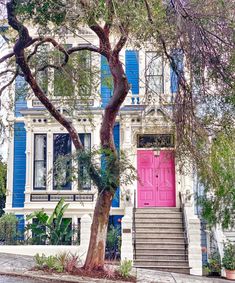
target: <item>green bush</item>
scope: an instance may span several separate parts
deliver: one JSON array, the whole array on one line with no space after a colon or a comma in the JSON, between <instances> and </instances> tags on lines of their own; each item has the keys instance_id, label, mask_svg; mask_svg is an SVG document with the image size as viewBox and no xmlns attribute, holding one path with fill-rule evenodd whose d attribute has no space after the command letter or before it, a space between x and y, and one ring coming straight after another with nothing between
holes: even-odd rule
<instances>
[{"instance_id":1,"label":"green bush","mask_svg":"<svg viewBox=\"0 0 235 283\"><path fill-rule=\"evenodd\" d=\"M31 231L32 235L32 239L30 239L32 244L36 244L40 245L45 244L53 245L70 244L72 239L71 219L63 218L65 212L69 204L64 204L64 199L62 198L57 204L51 216L50 216L42 210L34 212L27 216L27 221L32 219L32 222L26 226L26 231Z\"/></svg>"},{"instance_id":2,"label":"green bush","mask_svg":"<svg viewBox=\"0 0 235 283\"><path fill-rule=\"evenodd\" d=\"M224 246L224 256L222 260L223 267L227 270L235 270L235 244L230 243L232 242L227 242Z\"/></svg>"},{"instance_id":3,"label":"green bush","mask_svg":"<svg viewBox=\"0 0 235 283\"><path fill-rule=\"evenodd\" d=\"M121 265L120 265L118 270L119 274L125 278L126 278L130 277L130 273L132 269L132 261L130 260L125 259L125 260L121 262Z\"/></svg>"},{"instance_id":4,"label":"green bush","mask_svg":"<svg viewBox=\"0 0 235 283\"><path fill-rule=\"evenodd\" d=\"M17 240L17 236L19 236L17 233L17 229L18 219L14 214L10 213L11 214L4 214L4 215L0 217L0 242L4 242L6 244L15 244Z\"/></svg>"},{"instance_id":5,"label":"green bush","mask_svg":"<svg viewBox=\"0 0 235 283\"><path fill-rule=\"evenodd\" d=\"M61 253L61 254L54 256L53 255L47 256L44 254L41 255L37 254L34 256L34 260L36 265L36 268L43 270L44 269L52 271L60 272L64 272L65 271L70 273L77 267L78 263L78 256L67 253Z\"/></svg>"}]
</instances>

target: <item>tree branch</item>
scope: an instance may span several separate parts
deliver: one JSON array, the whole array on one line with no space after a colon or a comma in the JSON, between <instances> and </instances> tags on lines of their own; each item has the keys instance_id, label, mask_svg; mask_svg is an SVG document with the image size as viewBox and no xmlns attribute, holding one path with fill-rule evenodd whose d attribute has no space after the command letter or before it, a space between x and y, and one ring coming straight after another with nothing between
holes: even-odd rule
<instances>
[{"instance_id":1,"label":"tree branch","mask_svg":"<svg viewBox=\"0 0 235 283\"><path fill-rule=\"evenodd\" d=\"M13 52L11 52L9 53L4 56L0 58L0 63L2 63L8 59L14 56L16 54Z\"/></svg>"},{"instance_id":2,"label":"tree branch","mask_svg":"<svg viewBox=\"0 0 235 283\"><path fill-rule=\"evenodd\" d=\"M14 47L14 51L16 58L16 60L24 75L25 79L31 87L35 95L46 108L50 113L60 124L66 128L77 151L78 150L85 150L82 144L78 134L76 130L70 121L60 113L50 101L38 84L36 80L33 76L25 57L24 50L28 43L32 41L31 37L29 35L27 28L20 23L17 19L15 15L15 10L16 4L15 0L11 0L11 1L7 3L8 21L9 25L15 29L19 33L19 38L17 42ZM92 179L99 189L102 187L102 180L95 168L92 165L89 169L89 174ZM55 41L51 40L52 44Z\"/></svg>"},{"instance_id":3,"label":"tree branch","mask_svg":"<svg viewBox=\"0 0 235 283\"><path fill-rule=\"evenodd\" d=\"M113 52L114 56L118 55L122 49L125 45L127 41L128 37L128 32L126 28L125 28L123 24L122 23L119 27L121 34L121 36L119 40L115 46Z\"/></svg>"}]
</instances>

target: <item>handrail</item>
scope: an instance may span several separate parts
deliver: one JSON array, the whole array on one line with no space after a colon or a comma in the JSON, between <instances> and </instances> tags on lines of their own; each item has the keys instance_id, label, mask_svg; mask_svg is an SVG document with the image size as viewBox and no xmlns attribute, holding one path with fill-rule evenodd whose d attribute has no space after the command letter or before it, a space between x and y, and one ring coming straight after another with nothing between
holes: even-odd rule
<instances>
[{"instance_id":1,"label":"handrail","mask_svg":"<svg viewBox=\"0 0 235 283\"><path fill-rule=\"evenodd\" d=\"M134 261L136 258L136 225L135 221L136 207L136 190L134 190L134 200L133 215L133 243L134 253L133 257L134 255Z\"/></svg>"},{"instance_id":2,"label":"handrail","mask_svg":"<svg viewBox=\"0 0 235 283\"><path fill-rule=\"evenodd\" d=\"M186 252L188 248L188 239L187 226L185 214L184 209L185 204L184 203L182 198L182 194L183 193L179 192L180 208L181 213L182 211L182 219L184 231L184 235L185 251L185 261L187 258L187 252Z\"/></svg>"}]
</instances>

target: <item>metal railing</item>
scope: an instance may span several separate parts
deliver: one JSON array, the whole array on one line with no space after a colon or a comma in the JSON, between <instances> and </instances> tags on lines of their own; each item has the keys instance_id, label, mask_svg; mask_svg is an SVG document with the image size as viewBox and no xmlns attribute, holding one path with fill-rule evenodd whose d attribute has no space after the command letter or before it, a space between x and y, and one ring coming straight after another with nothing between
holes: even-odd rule
<instances>
[{"instance_id":1,"label":"metal railing","mask_svg":"<svg viewBox=\"0 0 235 283\"><path fill-rule=\"evenodd\" d=\"M4 231L1 231L0 236L0 246L3 245L53 245L44 237L41 238L36 235L31 235L30 231L26 231L19 228L18 224L17 224L13 227L10 225L6 224L5 227ZM62 238L56 245L79 245L80 243L80 223L76 224L72 224L71 227L71 235L67 238L65 234Z\"/></svg>"},{"instance_id":2,"label":"metal railing","mask_svg":"<svg viewBox=\"0 0 235 283\"><path fill-rule=\"evenodd\" d=\"M187 225L185 216L184 207L185 205L182 197L182 193L180 191L179 193L180 209L182 217L183 228L184 238L185 249L184 250L185 256L185 260L187 260L188 243L188 242Z\"/></svg>"}]
</instances>

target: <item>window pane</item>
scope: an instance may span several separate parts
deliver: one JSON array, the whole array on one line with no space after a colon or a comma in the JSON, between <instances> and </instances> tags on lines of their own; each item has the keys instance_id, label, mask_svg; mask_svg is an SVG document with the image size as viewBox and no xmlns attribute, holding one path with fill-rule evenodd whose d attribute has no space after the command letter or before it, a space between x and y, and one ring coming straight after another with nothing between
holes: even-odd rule
<instances>
[{"instance_id":1,"label":"window pane","mask_svg":"<svg viewBox=\"0 0 235 283\"><path fill-rule=\"evenodd\" d=\"M163 90L163 88L162 77L160 76L149 76L146 78L147 86L147 93L151 93L150 92L157 94L162 94Z\"/></svg>"},{"instance_id":2,"label":"window pane","mask_svg":"<svg viewBox=\"0 0 235 283\"><path fill-rule=\"evenodd\" d=\"M162 56L155 52L146 52L146 92L149 93L161 94L164 92L163 83L163 60Z\"/></svg>"},{"instance_id":3,"label":"window pane","mask_svg":"<svg viewBox=\"0 0 235 283\"><path fill-rule=\"evenodd\" d=\"M47 136L44 134L36 134L34 138L34 151L35 149L34 156L34 188L37 189L46 189L46 150Z\"/></svg>"},{"instance_id":4,"label":"window pane","mask_svg":"<svg viewBox=\"0 0 235 283\"><path fill-rule=\"evenodd\" d=\"M71 155L71 140L69 134L55 134L54 137L54 185L55 189L71 189L71 183L69 179L71 175L72 167L70 155Z\"/></svg>"},{"instance_id":5,"label":"window pane","mask_svg":"<svg viewBox=\"0 0 235 283\"><path fill-rule=\"evenodd\" d=\"M80 179L81 180L80 182L82 186L82 189L87 190L89 190L91 187L91 182L90 177L85 167L81 162L80 165L80 171L79 169ZM91 150L91 135L89 134L79 134L79 136L83 145L84 145L85 150L88 152Z\"/></svg>"},{"instance_id":6,"label":"window pane","mask_svg":"<svg viewBox=\"0 0 235 283\"><path fill-rule=\"evenodd\" d=\"M146 52L146 74L149 75L153 76L156 75L162 76L163 70L163 65L162 56L158 54L155 52Z\"/></svg>"}]
</instances>

